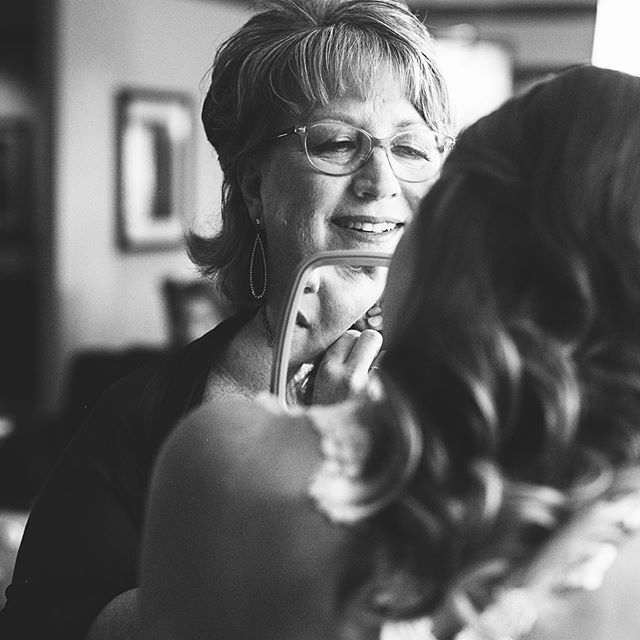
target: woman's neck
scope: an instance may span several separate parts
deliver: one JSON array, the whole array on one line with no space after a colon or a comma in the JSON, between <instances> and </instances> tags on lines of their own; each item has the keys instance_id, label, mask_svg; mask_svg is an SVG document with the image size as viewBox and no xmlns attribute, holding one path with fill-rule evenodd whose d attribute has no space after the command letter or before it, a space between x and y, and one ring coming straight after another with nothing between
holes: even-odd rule
<instances>
[{"instance_id":1,"label":"woman's neck","mask_svg":"<svg viewBox=\"0 0 640 640\"><path fill-rule=\"evenodd\" d=\"M238 332L213 366L209 375L207 396L211 397L221 393L254 397L259 393L269 389L272 362L274 351L271 339L267 333L262 315L259 311Z\"/></svg>"}]
</instances>

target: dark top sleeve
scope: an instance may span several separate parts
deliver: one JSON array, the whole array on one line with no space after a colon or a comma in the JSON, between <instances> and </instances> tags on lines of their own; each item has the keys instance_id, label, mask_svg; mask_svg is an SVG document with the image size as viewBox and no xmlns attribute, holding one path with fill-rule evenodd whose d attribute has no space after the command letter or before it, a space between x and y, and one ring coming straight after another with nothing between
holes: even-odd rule
<instances>
[{"instance_id":1,"label":"dark top sleeve","mask_svg":"<svg viewBox=\"0 0 640 640\"><path fill-rule=\"evenodd\" d=\"M213 359L243 323L243 319L235 317L158 365L154 365L129 375L105 392L83 426L67 448L33 507L20 548L11 585L7 590L7 602L0 616L0 637L4 640L54 638L83 639L99 611L117 595L137 585L138 551L147 485L156 454L169 431L182 416L201 402L208 372Z\"/></svg>"}]
</instances>

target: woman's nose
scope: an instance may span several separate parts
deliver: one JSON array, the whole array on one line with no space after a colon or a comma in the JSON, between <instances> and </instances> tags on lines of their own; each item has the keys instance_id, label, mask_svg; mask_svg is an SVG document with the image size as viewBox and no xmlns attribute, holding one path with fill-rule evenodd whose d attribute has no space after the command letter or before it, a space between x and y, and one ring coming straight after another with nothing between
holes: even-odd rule
<instances>
[{"instance_id":1,"label":"woman's nose","mask_svg":"<svg viewBox=\"0 0 640 640\"><path fill-rule=\"evenodd\" d=\"M392 198L398 196L401 189L398 178L395 176L385 149L378 147L374 147L370 156L360 169L354 174L353 185L354 191L357 197L378 200L386 198Z\"/></svg>"},{"instance_id":2,"label":"woman's nose","mask_svg":"<svg viewBox=\"0 0 640 640\"><path fill-rule=\"evenodd\" d=\"M314 294L319 291L320 283L321 278L320 277L319 269L315 268L311 273L308 278L305 284L304 291L305 294Z\"/></svg>"}]
</instances>

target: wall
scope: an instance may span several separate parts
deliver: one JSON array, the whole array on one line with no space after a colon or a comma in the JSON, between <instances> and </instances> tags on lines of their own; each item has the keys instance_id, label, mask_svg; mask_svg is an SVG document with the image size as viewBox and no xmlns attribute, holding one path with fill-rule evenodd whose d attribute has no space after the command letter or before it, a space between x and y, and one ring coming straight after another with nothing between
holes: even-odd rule
<instances>
[{"instance_id":1,"label":"wall","mask_svg":"<svg viewBox=\"0 0 640 640\"><path fill-rule=\"evenodd\" d=\"M524 7L515 1L503 0L484 3L462 0L450 3L444 0L414 0L413 4L421 15L425 16L425 22L434 35L452 35L462 25L471 26L478 39L493 41L503 44L512 53L515 86L516 90L548 72L554 72L571 65L587 62L591 59L596 10L595 0L585 0L563 1L563 7L553 7L551 0L533 0Z\"/></svg>"},{"instance_id":2,"label":"wall","mask_svg":"<svg viewBox=\"0 0 640 640\"><path fill-rule=\"evenodd\" d=\"M221 177L215 158L199 126L199 109L206 84L203 80L217 44L247 18L246 6L228 2L181 0L59 0L54 35L56 54L54 77L54 173L52 294L46 320L44 354L45 362L44 407L55 407L59 401L68 359L76 350L89 347L119 347L144 344L161 345L167 341L167 327L159 286L166 275L190 277L194 272L182 250L128 254L119 251L115 241L116 180L115 167L115 94L122 86L185 91L192 96L196 126L194 203L191 215L206 217L218 210Z\"/></svg>"}]
</instances>

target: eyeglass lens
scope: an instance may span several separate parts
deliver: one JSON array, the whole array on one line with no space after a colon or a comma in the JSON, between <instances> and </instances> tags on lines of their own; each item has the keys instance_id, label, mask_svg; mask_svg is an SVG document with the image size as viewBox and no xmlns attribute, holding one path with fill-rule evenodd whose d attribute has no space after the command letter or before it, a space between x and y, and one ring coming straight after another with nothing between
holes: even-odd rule
<instances>
[{"instance_id":1,"label":"eyeglass lens","mask_svg":"<svg viewBox=\"0 0 640 640\"><path fill-rule=\"evenodd\" d=\"M366 162L374 145L379 144L384 147L394 174L400 179L413 182L425 181L434 177L439 170L442 162L442 151L436 134L426 128L411 130L399 133L381 143L374 141L367 133L348 124L330 122L332 123L317 123L309 126L306 131L305 142L306 153L311 164L321 171L333 175L347 175L356 171Z\"/></svg>"}]
</instances>

